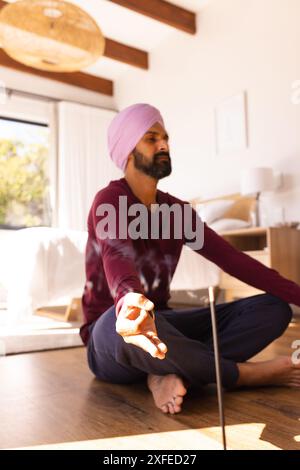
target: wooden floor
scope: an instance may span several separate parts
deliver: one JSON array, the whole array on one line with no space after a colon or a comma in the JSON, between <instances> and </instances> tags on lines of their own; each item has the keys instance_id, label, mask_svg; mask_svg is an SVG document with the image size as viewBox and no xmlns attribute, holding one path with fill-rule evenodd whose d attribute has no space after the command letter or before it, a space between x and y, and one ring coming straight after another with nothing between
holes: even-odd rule
<instances>
[{"instance_id":1,"label":"wooden floor","mask_svg":"<svg viewBox=\"0 0 300 470\"><path fill-rule=\"evenodd\" d=\"M155 408L150 394L144 384L129 386L110 385L96 380L88 370L84 348L67 349L3 357L0 361L1 386L0 391L0 448L34 447L38 448L113 449L221 449L221 441L217 405L214 386L192 393L186 398L182 413L175 416L165 415ZM262 388L253 390L245 390L225 393L225 401L228 447L232 449L300 449L300 391L284 388ZM300 338L300 323L293 323L284 336L255 359L268 359L277 354L292 354L292 341Z\"/></svg>"}]
</instances>

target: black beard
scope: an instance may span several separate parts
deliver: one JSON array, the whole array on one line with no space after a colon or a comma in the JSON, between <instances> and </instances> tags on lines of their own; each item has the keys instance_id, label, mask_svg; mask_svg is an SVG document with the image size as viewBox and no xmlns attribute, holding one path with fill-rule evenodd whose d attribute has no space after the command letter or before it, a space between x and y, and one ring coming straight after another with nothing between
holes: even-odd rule
<instances>
[{"instance_id":1,"label":"black beard","mask_svg":"<svg viewBox=\"0 0 300 470\"><path fill-rule=\"evenodd\" d=\"M134 157L134 164L135 168L139 170L145 174L154 178L158 180L170 175L172 170L171 161L170 157L168 152L161 152L153 156L153 161L149 163L146 158L143 154L134 149L132 153ZM168 160L160 160L160 157L164 157L168 157Z\"/></svg>"}]
</instances>

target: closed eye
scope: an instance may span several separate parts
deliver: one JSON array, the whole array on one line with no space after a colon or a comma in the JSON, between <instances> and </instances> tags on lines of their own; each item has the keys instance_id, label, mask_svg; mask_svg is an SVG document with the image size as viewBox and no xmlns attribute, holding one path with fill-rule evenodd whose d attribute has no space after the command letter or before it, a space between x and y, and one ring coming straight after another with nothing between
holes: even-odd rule
<instances>
[{"instance_id":1,"label":"closed eye","mask_svg":"<svg viewBox=\"0 0 300 470\"><path fill-rule=\"evenodd\" d=\"M149 134L153 136L153 137L149 139L153 139L154 136L159 136L159 133L158 132L150 131L152 132L148 132L145 134ZM168 134L165 134L163 138L165 140L168 142L169 141L169 137Z\"/></svg>"}]
</instances>

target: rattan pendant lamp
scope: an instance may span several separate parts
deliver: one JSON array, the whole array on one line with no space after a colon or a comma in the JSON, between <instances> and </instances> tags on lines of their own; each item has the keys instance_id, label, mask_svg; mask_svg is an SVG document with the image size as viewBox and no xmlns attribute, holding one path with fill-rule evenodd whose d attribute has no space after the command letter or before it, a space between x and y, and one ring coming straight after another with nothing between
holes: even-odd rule
<instances>
[{"instance_id":1,"label":"rattan pendant lamp","mask_svg":"<svg viewBox=\"0 0 300 470\"><path fill-rule=\"evenodd\" d=\"M73 4L62 0L21 0L2 7L0 14L0 45L10 57L28 66L43 70L55 72L72 72L80 70L92 64L104 53L105 39L97 24L85 11Z\"/></svg>"}]
</instances>

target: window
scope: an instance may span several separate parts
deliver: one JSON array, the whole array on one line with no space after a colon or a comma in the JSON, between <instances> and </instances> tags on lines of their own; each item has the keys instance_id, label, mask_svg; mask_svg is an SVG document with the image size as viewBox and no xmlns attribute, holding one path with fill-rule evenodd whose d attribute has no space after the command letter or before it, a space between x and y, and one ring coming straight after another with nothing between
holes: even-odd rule
<instances>
[{"instance_id":1,"label":"window","mask_svg":"<svg viewBox=\"0 0 300 470\"><path fill-rule=\"evenodd\" d=\"M0 228L22 228L36 226L51 226L51 212L49 192L49 141L50 133L48 124L32 122L4 117L0 117Z\"/></svg>"}]
</instances>

